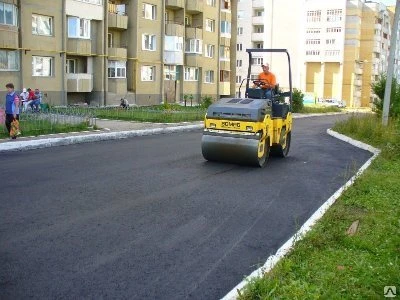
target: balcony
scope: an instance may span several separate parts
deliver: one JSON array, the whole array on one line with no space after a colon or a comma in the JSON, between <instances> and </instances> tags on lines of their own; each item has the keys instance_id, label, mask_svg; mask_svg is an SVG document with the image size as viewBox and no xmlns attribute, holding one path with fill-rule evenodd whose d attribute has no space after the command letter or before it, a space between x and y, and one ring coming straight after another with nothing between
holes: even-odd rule
<instances>
[{"instance_id":1,"label":"balcony","mask_svg":"<svg viewBox=\"0 0 400 300\"><path fill-rule=\"evenodd\" d=\"M261 43L264 39L264 33L252 33L252 34L251 38L252 42L256 42L261 41Z\"/></svg>"},{"instance_id":2,"label":"balcony","mask_svg":"<svg viewBox=\"0 0 400 300\"><path fill-rule=\"evenodd\" d=\"M173 10L180 9L184 8L184 0L166 0L166 8L172 9Z\"/></svg>"},{"instance_id":3,"label":"balcony","mask_svg":"<svg viewBox=\"0 0 400 300\"><path fill-rule=\"evenodd\" d=\"M112 48L108 48L108 57L111 59L126 60L127 56L127 49L125 48L110 47Z\"/></svg>"},{"instance_id":4,"label":"balcony","mask_svg":"<svg viewBox=\"0 0 400 300\"><path fill-rule=\"evenodd\" d=\"M354 73L358 75L362 75L363 73L363 69L358 66L355 68L355 69Z\"/></svg>"},{"instance_id":5,"label":"balcony","mask_svg":"<svg viewBox=\"0 0 400 300\"><path fill-rule=\"evenodd\" d=\"M266 1L262 0L253 0L252 3L252 5L253 9L260 8L264 8L265 4L264 2Z\"/></svg>"},{"instance_id":6,"label":"balcony","mask_svg":"<svg viewBox=\"0 0 400 300\"><path fill-rule=\"evenodd\" d=\"M190 53L185 53L185 66L192 67L201 67L203 64L203 58L200 54Z\"/></svg>"},{"instance_id":7,"label":"balcony","mask_svg":"<svg viewBox=\"0 0 400 300\"><path fill-rule=\"evenodd\" d=\"M222 21L226 21L231 22L231 18L232 19L230 11L224 10L223 11L222 9L221 14L220 20Z\"/></svg>"},{"instance_id":8,"label":"balcony","mask_svg":"<svg viewBox=\"0 0 400 300\"><path fill-rule=\"evenodd\" d=\"M183 65L184 61L184 56L182 51L166 51L168 50L164 51L164 63L170 65Z\"/></svg>"},{"instance_id":9,"label":"balcony","mask_svg":"<svg viewBox=\"0 0 400 300\"><path fill-rule=\"evenodd\" d=\"M359 87L362 86L362 80L358 79L356 80L354 80L354 85Z\"/></svg>"},{"instance_id":10,"label":"balcony","mask_svg":"<svg viewBox=\"0 0 400 300\"><path fill-rule=\"evenodd\" d=\"M90 56L91 54L91 40L87 39L69 38L68 37L67 44L67 51L69 54L73 54L83 56Z\"/></svg>"},{"instance_id":11,"label":"balcony","mask_svg":"<svg viewBox=\"0 0 400 300\"><path fill-rule=\"evenodd\" d=\"M109 78L108 81L108 91L111 93L122 95L125 95L127 92L127 79L125 78Z\"/></svg>"},{"instance_id":12,"label":"balcony","mask_svg":"<svg viewBox=\"0 0 400 300\"><path fill-rule=\"evenodd\" d=\"M92 74L82 73L71 73L67 74L67 92L91 92L93 89L93 76Z\"/></svg>"},{"instance_id":13,"label":"balcony","mask_svg":"<svg viewBox=\"0 0 400 300\"><path fill-rule=\"evenodd\" d=\"M374 29L378 30L382 30L382 25L378 23L376 25L375 23Z\"/></svg>"},{"instance_id":14,"label":"balcony","mask_svg":"<svg viewBox=\"0 0 400 300\"><path fill-rule=\"evenodd\" d=\"M360 98L362 94L360 90L358 90L354 92L354 97Z\"/></svg>"},{"instance_id":15,"label":"balcony","mask_svg":"<svg viewBox=\"0 0 400 300\"><path fill-rule=\"evenodd\" d=\"M113 29L122 30L126 30L128 27L128 16L109 12L108 15L108 27Z\"/></svg>"},{"instance_id":16,"label":"balcony","mask_svg":"<svg viewBox=\"0 0 400 300\"><path fill-rule=\"evenodd\" d=\"M221 58L219 64L220 62L220 70L223 70L230 71L231 67L230 69L230 60L228 59Z\"/></svg>"},{"instance_id":17,"label":"balcony","mask_svg":"<svg viewBox=\"0 0 400 300\"><path fill-rule=\"evenodd\" d=\"M231 94L230 91L230 82L219 82L219 93L220 95L224 95L226 96Z\"/></svg>"},{"instance_id":18,"label":"balcony","mask_svg":"<svg viewBox=\"0 0 400 300\"><path fill-rule=\"evenodd\" d=\"M0 48L4 47L5 48L18 48L18 28L13 26L0 26Z\"/></svg>"},{"instance_id":19,"label":"balcony","mask_svg":"<svg viewBox=\"0 0 400 300\"><path fill-rule=\"evenodd\" d=\"M382 37L379 35L375 35L374 37L374 41L377 42L381 42L382 41Z\"/></svg>"},{"instance_id":20,"label":"balcony","mask_svg":"<svg viewBox=\"0 0 400 300\"><path fill-rule=\"evenodd\" d=\"M373 48L373 52L377 53L381 53L381 47L379 46L374 46Z\"/></svg>"},{"instance_id":21,"label":"balcony","mask_svg":"<svg viewBox=\"0 0 400 300\"><path fill-rule=\"evenodd\" d=\"M87 1L89 0L82 1L70 0L66 0L66 8L64 14L74 16L91 20L104 20L104 7L102 3L104 1ZM55 1L51 1L52 3Z\"/></svg>"},{"instance_id":22,"label":"balcony","mask_svg":"<svg viewBox=\"0 0 400 300\"><path fill-rule=\"evenodd\" d=\"M264 25L265 21L264 23L264 16L253 16L252 19L252 24L255 25Z\"/></svg>"},{"instance_id":23,"label":"balcony","mask_svg":"<svg viewBox=\"0 0 400 300\"><path fill-rule=\"evenodd\" d=\"M231 39L227 37L221 36L220 39L220 46L223 46L230 47L230 45Z\"/></svg>"},{"instance_id":24,"label":"balcony","mask_svg":"<svg viewBox=\"0 0 400 300\"><path fill-rule=\"evenodd\" d=\"M186 1L186 12L192 14L202 13L203 11L204 2L203 0L199 0L195 1L191 0L190 1Z\"/></svg>"},{"instance_id":25,"label":"balcony","mask_svg":"<svg viewBox=\"0 0 400 300\"><path fill-rule=\"evenodd\" d=\"M185 31L186 39L203 39L203 30L201 28L193 27L186 27Z\"/></svg>"},{"instance_id":26,"label":"balcony","mask_svg":"<svg viewBox=\"0 0 400 300\"><path fill-rule=\"evenodd\" d=\"M181 24L174 22L169 22L165 24L165 35L170 36L178 36L183 37L185 33L185 26Z\"/></svg>"}]
</instances>

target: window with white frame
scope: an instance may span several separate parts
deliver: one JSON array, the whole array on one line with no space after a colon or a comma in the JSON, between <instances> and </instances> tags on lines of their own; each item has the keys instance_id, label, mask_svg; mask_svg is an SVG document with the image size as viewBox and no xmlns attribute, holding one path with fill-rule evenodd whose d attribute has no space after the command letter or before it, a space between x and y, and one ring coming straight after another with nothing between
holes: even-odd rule
<instances>
[{"instance_id":1,"label":"window with white frame","mask_svg":"<svg viewBox=\"0 0 400 300\"><path fill-rule=\"evenodd\" d=\"M49 77L53 75L54 58L52 57L32 56L32 76L43 77Z\"/></svg>"},{"instance_id":2,"label":"window with white frame","mask_svg":"<svg viewBox=\"0 0 400 300\"><path fill-rule=\"evenodd\" d=\"M340 52L340 50L326 50L325 52L325 56L331 57L334 56L339 56Z\"/></svg>"},{"instance_id":3,"label":"window with white frame","mask_svg":"<svg viewBox=\"0 0 400 300\"><path fill-rule=\"evenodd\" d=\"M165 50L168 51L183 51L183 37L175 36L165 36Z\"/></svg>"},{"instance_id":4,"label":"window with white frame","mask_svg":"<svg viewBox=\"0 0 400 300\"><path fill-rule=\"evenodd\" d=\"M205 83L214 83L214 71L212 70L209 70L205 71Z\"/></svg>"},{"instance_id":5,"label":"window with white frame","mask_svg":"<svg viewBox=\"0 0 400 300\"><path fill-rule=\"evenodd\" d=\"M119 61L111 60L109 61L108 62L108 77L111 78L126 78L126 61Z\"/></svg>"},{"instance_id":6,"label":"window with white frame","mask_svg":"<svg viewBox=\"0 0 400 300\"><path fill-rule=\"evenodd\" d=\"M254 48L259 49L263 49L264 48L263 43L264 42L256 42L258 43L254 43Z\"/></svg>"},{"instance_id":7,"label":"window with white frame","mask_svg":"<svg viewBox=\"0 0 400 300\"><path fill-rule=\"evenodd\" d=\"M143 34L142 37L142 50L155 51L156 49L156 35L148 34Z\"/></svg>"},{"instance_id":8,"label":"window with white frame","mask_svg":"<svg viewBox=\"0 0 400 300\"><path fill-rule=\"evenodd\" d=\"M306 44L309 45L317 45L321 44L321 40L319 39L306 39Z\"/></svg>"},{"instance_id":9,"label":"window with white frame","mask_svg":"<svg viewBox=\"0 0 400 300\"><path fill-rule=\"evenodd\" d=\"M187 81L198 81L199 69L195 67L185 67L184 70L184 80Z\"/></svg>"},{"instance_id":10,"label":"window with white frame","mask_svg":"<svg viewBox=\"0 0 400 300\"><path fill-rule=\"evenodd\" d=\"M264 25L255 25L257 26L253 26L255 27L253 28L255 33L264 33Z\"/></svg>"},{"instance_id":11,"label":"window with white frame","mask_svg":"<svg viewBox=\"0 0 400 300\"><path fill-rule=\"evenodd\" d=\"M141 80L144 81L154 81L155 79L155 66L142 66L141 69Z\"/></svg>"},{"instance_id":12,"label":"window with white frame","mask_svg":"<svg viewBox=\"0 0 400 300\"><path fill-rule=\"evenodd\" d=\"M205 57L212 58L214 57L215 49L215 45L207 44L205 46Z\"/></svg>"},{"instance_id":13,"label":"window with white frame","mask_svg":"<svg viewBox=\"0 0 400 300\"><path fill-rule=\"evenodd\" d=\"M342 19L342 9L331 9L327 10L327 21L330 22L334 22L341 21Z\"/></svg>"},{"instance_id":14,"label":"window with white frame","mask_svg":"<svg viewBox=\"0 0 400 300\"><path fill-rule=\"evenodd\" d=\"M53 34L53 17L40 15L33 14L32 17L32 34L37 35L52 36Z\"/></svg>"},{"instance_id":15,"label":"window with white frame","mask_svg":"<svg viewBox=\"0 0 400 300\"><path fill-rule=\"evenodd\" d=\"M207 0L206 2L208 6L212 6L215 7L216 5L216 0Z\"/></svg>"},{"instance_id":16,"label":"window with white frame","mask_svg":"<svg viewBox=\"0 0 400 300\"><path fill-rule=\"evenodd\" d=\"M317 34L321 33L321 28L307 28L306 33L313 34Z\"/></svg>"},{"instance_id":17,"label":"window with white frame","mask_svg":"<svg viewBox=\"0 0 400 300\"><path fill-rule=\"evenodd\" d=\"M242 76L238 75L237 77L236 75L236 83L240 84L242 80Z\"/></svg>"},{"instance_id":18,"label":"window with white frame","mask_svg":"<svg viewBox=\"0 0 400 300\"><path fill-rule=\"evenodd\" d=\"M262 9L256 9L258 10L254 10L254 16L260 17L264 15L264 10Z\"/></svg>"},{"instance_id":19,"label":"window with white frame","mask_svg":"<svg viewBox=\"0 0 400 300\"><path fill-rule=\"evenodd\" d=\"M198 39L187 39L186 41L185 48L185 52L187 53L191 53L202 54L202 40Z\"/></svg>"},{"instance_id":20,"label":"window with white frame","mask_svg":"<svg viewBox=\"0 0 400 300\"><path fill-rule=\"evenodd\" d=\"M164 80L176 80L177 70L175 65L164 65Z\"/></svg>"},{"instance_id":21,"label":"window with white frame","mask_svg":"<svg viewBox=\"0 0 400 300\"><path fill-rule=\"evenodd\" d=\"M237 34L239 35L243 35L243 27L238 27L237 30Z\"/></svg>"},{"instance_id":22,"label":"window with white frame","mask_svg":"<svg viewBox=\"0 0 400 300\"><path fill-rule=\"evenodd\" d=\"M207 19L205 20L206 26L206 31L211 32L215 32L215 20L213 19Z\"/></svg>"},{"instance_id":23,"label":"window with white frame","mask_svg":"<svg viewBox=\"0 0 400 300\"><path fill-rule=\"evenodd\" d=\"M306 53L307 56L315 56L320 55L320 50L307 50Z\"/></svg>"},{"instance_id":24,"label":"window with white frame","mask_svg":"<svg viewBox=\"0 0 400 300\"><path fill-rule=\"evenodd\" d=\"M252 65L263 65L263 58L261 57L256 57L252 58Z\"/></svg>"},{"instance_id":25,"label":"window with white frame","mask_svg":"<svg viewBox=\"0 0 400 300\"><path fill-rule=\"evenodd\" d=\"M335 39L326 39L326 44L331 45L335 44Z\"/></svg>"},{"instance_id":26,"label":"window with white frame","mask_svg":"<svg viewBox=\"0 0 400 300\"><path fill-rule=\"evenodd\" d=\"M0 50L0 71L19 71L20 67L19 66L19 51L17 50Z\"/></svg>"},{"instance_id":27,"label":"window with white frame","mask_svg":"<svg viewBox=\"0 0 400 300\"><path fill-rule=\"evenodd\" d=\"M142 14L143 18L151 20L155 20L156 18L156 5L149 4L145 3L143 3L142 8Z\"/></svg>"},{"instance_id":28,"label":"window with white frame","mask_svg":"<svg viewBox=\"0 0 400 300\"><path fill-rule=\"evenodd\" d=\"M321 20L321 10L314 10L310 11L307 11L307 22L320 22Z\"/></svg>"},{"instance_id":29,"label":"window with white frame","mask_svg":"<svg viewBox=\"0 0 400 300\"><path fill-rule=\"evenodd\" d=\"M90 35L91 31L90 26L90 20L76 17L68 17L68 36L69 38L73 38L90 39Z\"/></svg>"},{"instance_id":30,"label":"window with white frame","mask_svg":"<svg viewBox=\"0 0 400 300\"><path fill-rule=\"evenodd\" d=\"M17 6L9 3L5 3L0 1L0 24L15 26L19 25L18 24L18 11Z\"/></svg>"},{"instance_id":31,"label":"window with white frame","mask_svg":"<svg viewBox=\"0 0 400 300\"><path fill-rule=\"evenodd\" d=\"M342 32L342 28L340 27L328 27L326 30L327 33L338 33Z\"/></svg>"},{"instance_id":32,"label":"window with white frame","mask_svg":"<svg viewBox=\"0 0 400 300\"><path fill-rule=\"evenodd\" d=\"M231 23L227 21L221 21L221 34L222 36L226 36L227 37L231 35Z\"/></svg>"},{"instance_id":33,"label":"window with white frame","mask_svg":"<svg viewBox=\"0 0 400 300\"><path fill-rule=\"evenodd\" d=\"M66 73L68 74L72 74L76 73L76 67L77 63L76 59L67 59L66 62Z\"/></svg>"},{"instance_id":34,"label":"window with white frame","mask_svg":"<svg viewBox=\"0 0 400 300\"><path fill-rule=\"evenodd\" d=\"M241 59L239 60L237 60L236 63L236 67L242 67L242 63L243 63Z\"/></svg>"},{"instance_id":35,"label":"window with white frame","mask_svg":"<svg viewBox=\"0 0 400 300\"><path fill-rule=\"evenodd\" d=\"M242 43L238 43L237 46L237 51L243 51L243 44Z\"/></svg>"},{"instance_id":36,"label":"window with white frame","mask_svg":"<svg viewBox=\"0 0 400 300\"><path fill-rule=\"evenodd\" d=\"M220 60L227 61L231 60L230 59L230 47L226 46L220 46Z\"/></svg>"}]
</instances>

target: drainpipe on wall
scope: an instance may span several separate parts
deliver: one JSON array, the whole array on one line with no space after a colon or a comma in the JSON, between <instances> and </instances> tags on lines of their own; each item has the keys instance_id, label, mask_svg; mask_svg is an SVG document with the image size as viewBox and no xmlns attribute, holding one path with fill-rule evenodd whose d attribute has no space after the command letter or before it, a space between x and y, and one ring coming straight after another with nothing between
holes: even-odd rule
<instances>
[{"instance_id":1,"label":"drainpipe on wall","mask_svg":"<svg viewBox=\"0 0 400 300\"><path fill-rule=\"evenodd\" d=\"M108 79L108 56L107 58L108 52L108 45L107 41L108 35L107 37L108 31L108 0L103 0L104 2L104 10L103 31L103 56L104 61L103 76L103 106L106 106L107 102L107 97L108 91L107 93L108 87L107 88Z\"/></svg>"},{"instance_id":2,"label":"drainpipe on wall","mask_svg":"<svg viewBox=\"0 0 400 300\"><path fill-rule=\"evenodd\" d=\"M165 94L164 95L165 91L164 74L164 60L165 40L165 28L166 24L165 15L166 7L165 0L162 0L162 5L163 11L161 21L161 47L161 84L160 88L161 96L161 102L167 103L167 98Z\"/></svg>"},{"instance_id":3,"label":"drainpipe on wall","mask_svg":"<svg viewBox=\"0 0 400 300\"><path fill-rule=\"evenodd\" d=\"M65 78L65 74L66 54L66 4L66 0L62 0L62 39L61 66L62 87L62 91L61 100L62 105L67 105L66 92L65 84L66 86Z\"/></svg>"}]
</instances>

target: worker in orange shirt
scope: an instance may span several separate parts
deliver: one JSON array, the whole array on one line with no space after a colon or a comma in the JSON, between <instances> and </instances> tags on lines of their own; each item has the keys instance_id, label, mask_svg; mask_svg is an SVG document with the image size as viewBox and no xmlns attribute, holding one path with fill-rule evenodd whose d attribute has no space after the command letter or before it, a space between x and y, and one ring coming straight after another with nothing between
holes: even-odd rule
<instances>
[{"instance_id":1,"label":"worker in orange shirt","mask_svg":"<svg viewBox=\"0 0 400 300\"><path fill-rule=\"evenodd\" d=\"M272 99L272 91L275 87L276 83L276 79L275 75L271 72L269 70L269 65L268 63L264 65L262 65L263 72L259 74L258 78L259 82L259 87L260 87L265 91L265 95L267 99Z\"/></svg>"}]
</instances>

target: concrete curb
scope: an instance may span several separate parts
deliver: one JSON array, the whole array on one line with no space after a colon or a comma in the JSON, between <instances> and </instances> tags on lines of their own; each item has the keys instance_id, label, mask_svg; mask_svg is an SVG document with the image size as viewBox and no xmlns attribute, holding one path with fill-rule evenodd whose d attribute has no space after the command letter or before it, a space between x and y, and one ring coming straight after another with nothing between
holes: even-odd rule
<instances>
[{"instance_id":1,"label":"concrete curb","mask_svg":"<svg viewBox=\"0 0 400 300\"><path fill-rule=\"evenodd\" d=\"M101 141L123 139L137 136L154 135L167 133L182 132L203 129L203 122L197 124L189 124L185 122L179 124L186 124L162 128L134 130L112 132L104 132L95 134L85 135L68 136L55 138L46 138L34 140L24 141L19 140L2 143L0 145L0 153L12 151L21 151L44 148L59 146L63 146L82 143L96 142ZM346 112L341 112L339 113L325 113L297 115L298 114L293 115L294 119L310 118L314 117L327 116L346 114Z\"/></svg>"},{"instance_id":2,"label":"concrete curb","mask_svg":"<svg viewBox=\"0 0 400 300\"><path fill-rule=\"evenodd\" d=\"M266 273L272 270L277 263L286 255L291 251L296 242L302 239L308 231L309 232L316 223L336 201L355 181L371 164L381 152L380 150L362 142L358 141L336 132L331 129L327 129L327 134L333 137L348 143L354 146L373 153L372 157L364 163L354 176L352 177L329 198L302 226L296 233L277 250L276 254L270 256L264 264L263 266L254 271L236 286L227 294L221 300L232 300L237 298L238 292L243 289L250 280L261 277Z\"/></svg>"}]
</instances>

